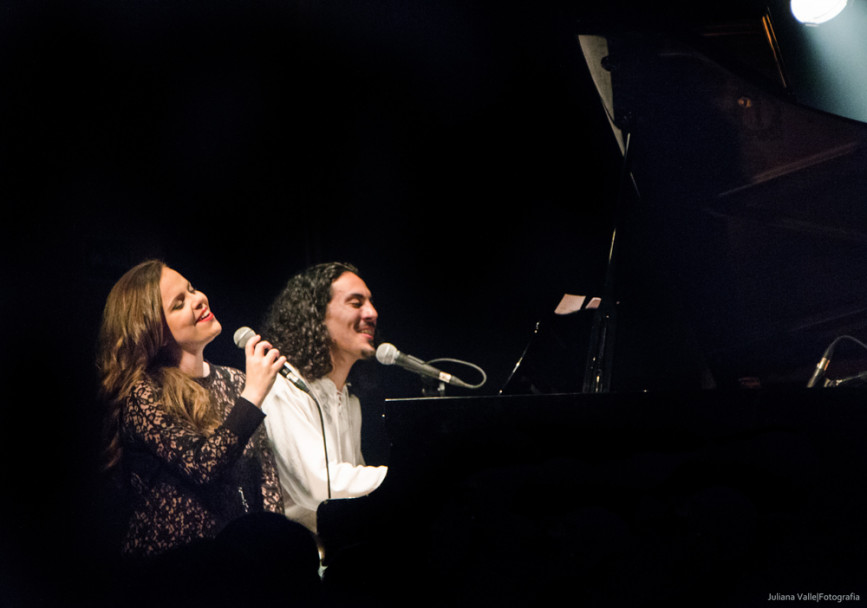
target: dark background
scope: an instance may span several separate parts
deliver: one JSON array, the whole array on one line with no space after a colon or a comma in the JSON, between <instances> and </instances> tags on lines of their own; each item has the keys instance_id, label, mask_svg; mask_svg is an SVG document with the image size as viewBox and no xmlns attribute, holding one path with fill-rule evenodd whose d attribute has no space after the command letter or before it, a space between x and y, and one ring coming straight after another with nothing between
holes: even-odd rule
<instances>
[{"instance_id":1,"label":"dark background","mask_svg":"<svg viewBox=\"0 0 867 608\"><path fill-rule=\"evenodd\" d=\"M584 293L598 285L604 268L615 150L576 43L574 10L553 4L529 11L509 3L440 3L432 7L401 3L165 3L134 2L115 5L86 2L70 6L24 3L4 23L4 173L9 274L27 297L34 316L60 344L89 349L106 291L124 270L147 256L162 257L207 293L226 330L212 359L232 357L231 333L238 324L253 324L287 278L310 263L336 259L355 262L374 293L385 335L402 349L422 357L463 356L488 368L494 384L504 376L500 356L515 360L540 311L551 311L564 291Z\"/></svg>"},{"instance_id":2,"label":"dark background","mask_svg":"<svg viewBox=\"0 0 867 608\"><path fill-rule=\"evenodd\" d=\"M504 384L541 319L569 343L556 375L564 387L575 387L583 372L586 325L557 327L550 314L564 293L596 295L602 292L616 205L621 158L575 37L589 21L653 27L697 7L675 2L653 7L654 22L626 2L608 3L603 11L587 2L445 1L252 2L56 1L4 3L0 11L0 190L4 214L2 311L5 327L3 370L9 397L0 420L4 493L0 517L0 595L16 606L80 591L103 564L107 514L97 469L99 416L93 358L102 307L111 285L128 268L147 257L160 257L206 293L225 331L205 352L212 361L241 367L242 358L230 339L237 326L254 325L288 277L314 262L340 260L355 263L375 296L381 338L420 358L453 357L484 367L489 381L476 394L495 395ZM669 228L665 238L650 229L631 243L619 277L647 280L654 305L621 319L619 347L638 356L619 360L620 387L693 386L699 357L668 358L669 352L689 352L678 318L668 302L677 298L650 272L661 249L689 269L680 286L707 296L726 315L723 325L706 313L707 334L735 349L762 332L777 309L768 304L756 320L717 297L731 285L706 269L709 259L729 271L709 235L732 234L725 226L690 232L700 212L673 208L646 224ZM659 161L655 140L644 140L647 163L704 163L689 134L674 130L663 136L679 153ZM373 367L381 396L418 397L421 383L404 371ZM763 267L750 267L753 288L741 296L752 304L790 253L782 250ZM826 342L824 334L804 352L787 352L807 374ZM694 132L731 133L689 106ZM742 255L750 260L766 241L747 231ZM659 133L682 116L682 107L665 106ZM658 181L690 193L693 184L650 172ZM656 99L663 106L673 89L661 81ZM703 7L702 19L715 18L719 7ZM790 283L773 289L784 300ZM697 316L708 310L697 296ZM473 382L473 371L457 374Z\"/></svg>"},{"instance_id":3,"label":"dark background","mask_svg":"<svg viewBox=\"0 0 867 608\"><path fill-rule=\"evenodd\" d=\"M537 319L552 311L564 292L587 294L602 284L617 153L575 40L575 8L554 2L528 8L516 2L121 2L7 2L0 11L0 183L4 217L2 299L5 333L3 367L8 397L1 424L4 453L0 594L16 605L86 583L87 568L98 569L105 518L97 472L99 423L93 357L102 305L113 282L128 268L147 257L161 257L207 294L224 331L205 354L214 362L243 365L230 337L238 325L256 325L265 307L290 275L317 261L343 260L355 263L374 294L383 338L421 358L449 356L477 363L489 374L484 394L496 393L524 348ZM387 396L416 396L421 384L396 369L383 385Z\"/></svg>"}]
</instances>

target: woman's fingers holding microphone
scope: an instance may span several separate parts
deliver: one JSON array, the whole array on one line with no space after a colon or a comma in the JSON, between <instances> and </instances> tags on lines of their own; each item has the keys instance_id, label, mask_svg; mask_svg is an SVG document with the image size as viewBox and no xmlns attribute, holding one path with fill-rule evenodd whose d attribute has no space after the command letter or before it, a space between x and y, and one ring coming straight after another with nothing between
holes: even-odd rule
<instances>
[{"instance_id":1,"label":"woman's fingers holding microphone","mask_svg":"<svg viewBox=\"0 0 867 608\"><path fill-rule=\"evenodd\" d=\"M245 346L246 356L246 387L241 395L259 407L275 381L276 376L286 363L286 357L282 355L266 341L262 340L261 336L257 335L249 339Z\"/></svg>"}]
</instances>

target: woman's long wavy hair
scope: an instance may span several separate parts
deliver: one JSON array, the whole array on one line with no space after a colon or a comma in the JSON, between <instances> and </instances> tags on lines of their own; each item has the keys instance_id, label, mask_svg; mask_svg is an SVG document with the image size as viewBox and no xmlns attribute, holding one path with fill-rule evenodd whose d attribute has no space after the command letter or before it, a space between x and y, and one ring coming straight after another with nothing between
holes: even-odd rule
<instances>
[{"instance_id":1,"label":"woman's long wavy hair","mask_svg":"<svg viewBox=\"0 0 867 608\"><path fill-rule=\"evenodd\" d=\"M158 388L160 397L168 412L178 418L187 421L204 434L210 434L219 424L207 390L178 368L178 350L165 321L160 290L160 281L165 264L159 260L149 260L139 264L128 271L117 281L107 298L99 334L97 357L100 395L106 410L104 424L105 443L104 466L109 470L119 463L122 455L121 430L123 404L139 381L150 381Z\"/></svg>"},{"instance_id":2,"label":"woman's long wavy hair","mask_svg":"<svg viewBox=\"0 0 867 608\"><path fill-rule=\"evenodd\" d=\"M291 278L269 309L263 322L262 335L275 347L309 380L315 380L326 375L332 370L331 349L332 342L325 324L326 308L333 295L332 283L347 271L358 275L357 269L349 263L330 262L313 266Z\"/></svg>"}]
</instances>

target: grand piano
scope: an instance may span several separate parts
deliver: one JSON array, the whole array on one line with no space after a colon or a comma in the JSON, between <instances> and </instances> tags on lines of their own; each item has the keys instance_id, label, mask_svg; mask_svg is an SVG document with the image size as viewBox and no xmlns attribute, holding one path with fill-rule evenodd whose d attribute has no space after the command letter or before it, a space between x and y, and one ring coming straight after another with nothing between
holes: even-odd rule
<instances>
[{"instance_id":1,"label":"grand piano","mask_svg":"<svg viewBox=\"0 0 867 608\"><path fill-rule=\"evenodd\" d=\"M364 498L328 501L319 508L319 528L326 558L325 580L333 598L367 606L536 606L561 604L591 606L764 606L774 600L867 601L867 405L861 383L867 353L859 340L867 338L867 172L867 112L858 108L858 91L846 91L864 67L826 61L820 75L807 71L818 60L785 4L745 3L699 11L648 12L631 19L615 19L617 4L576 21L576 53L582 53L623 160L609 263L599 307L544 319L509 382L494 394L387 399L382 406L390 470L382 487ZM852 14L841 25L858 23Z\"/></svg>"}]
</instances>

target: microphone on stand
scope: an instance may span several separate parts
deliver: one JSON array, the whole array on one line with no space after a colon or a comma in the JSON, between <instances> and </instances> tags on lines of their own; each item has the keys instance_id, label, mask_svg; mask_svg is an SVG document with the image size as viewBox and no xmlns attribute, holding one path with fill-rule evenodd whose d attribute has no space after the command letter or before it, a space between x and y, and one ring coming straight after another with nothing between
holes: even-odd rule
<instances>
[{"instance_id":1,"label":"microphone on stand","mask_svg":"<svg viewBox=\"0 0 867 608\"><path fill-rule=\"evenodd\" d=\"M388 365L397 365L407 370L423 376L434 378L444 383L464 388L478 388L470 385L457 378L430 365L415 357L400 352L396 347L389 343L381 343L376 350L376 358L381 364Z\"/></svg>"}]
</instances>

